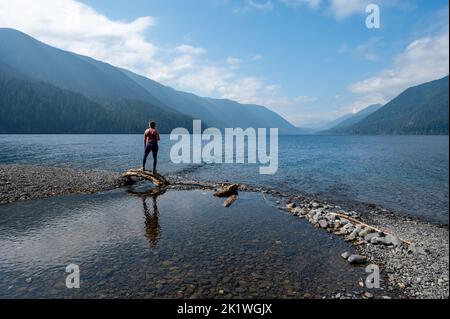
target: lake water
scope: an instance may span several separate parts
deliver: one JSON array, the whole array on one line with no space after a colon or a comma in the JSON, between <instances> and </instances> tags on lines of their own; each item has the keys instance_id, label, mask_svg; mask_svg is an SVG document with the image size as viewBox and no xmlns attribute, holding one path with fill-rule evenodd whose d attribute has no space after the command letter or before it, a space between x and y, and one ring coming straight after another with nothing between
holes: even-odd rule
<instances>
[{"instance_id":1,"label":"lake water","mask_svg":"<svg viewBox=\"0 0 450 319\"><path fill-rule=\"evenodd\" d=\"M49 198L0 206L0 298L240 298L319 298L343 291L360 293L364 291L358 284L366 275L363 267L352 267L339 256L344 251L355 252L351 246L337 237L316 229L306 221L280 211L266 202L260 193L242 193L239 200L229 208L222 207L223 199L213 197L211 192L191 191L169 191L159 196L152 196L148 183L93 195L74 195ZM66 266L74 263L80 267L80 289L67 289L65 285ZM387 294L388 292L378 291L374 294Z\"/></svg>"},{"instance_id":2,"label":"lake water","mask_svg":"<svg viewBox=\"0 0 450 319\"><path fill-rule=\"evenodd\" d=\"M421 217L429 221L448 224L449 194L449 136L279 136L279 171L274 175L260 175L257 164L232 164L174 165L169 158L170 147L173 145L168 136L162 136L160 147L160 172L167 174L173 173L182 175L188 178L208 180L227 180L265 186L291 192L297 192L320 196L337 201L352 201L377 204L397 212ZM102 169L117 171L124 171L131 167L140 167L143 148L142 135L68 135L32 136L2 135L0 139L0 163L38 164L68 166L76 168Z\"/></svg>"}]
</instances>

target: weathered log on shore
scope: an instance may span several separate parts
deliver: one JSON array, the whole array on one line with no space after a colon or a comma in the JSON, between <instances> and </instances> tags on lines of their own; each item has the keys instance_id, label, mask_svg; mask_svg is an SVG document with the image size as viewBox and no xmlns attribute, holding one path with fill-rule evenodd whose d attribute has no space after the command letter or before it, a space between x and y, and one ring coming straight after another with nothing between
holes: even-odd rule
<instances>
[{"instance_id":1,"label":"weathered log on shore","mask_svg":"<svg viewBox=\"0 0 450 319\"><path fill-rule=\"evenodd\" d=\"M132 179L130 178L135 177L145 179L153 183L155 186L160 187L164 187L170 184L168 180L163 176L159 174L148 171L144 171L141 169L130 169L130 170L123 174L122 176L125 178Z\"/></svg>"},{"instance_id":2,"label":"weathered log on shore","mask_svg":"<svg viewBox=\"0 0 450 319\"><path fill-rule=\"evenodd\" d=\"M237 184L232 184L214 193L214 196L219 197L229 197L233 195L237 195L238 193L239 185Z\"/></svg>"},{"instance_id":3,"label":"weathered log on shore","mask_svg":"<svg viewBox=\"0 0 450 319\"><path fill-rule=\"evenodd\" d=\"M228 198L224 203L223 205L224 207L228 207L232 205L234 202L238 200L239 196L236 194L234 195L233 195L229 197Z\"/></svg>"},{"instance_id":4,"label":"weathered log on shore","mask_svg":"<svg viewBox=\"0 0 450 319\"><path fill-rule=\"evenodd\" d=\"M223 205L224 207L228 207L232 205L235 201L237 201L239 197L238 194L239 185L237 184L232 184L220 190L216 191L213 195L217 197L228 197L226 201L225 201Z\"/></svg>"}]
</instances>

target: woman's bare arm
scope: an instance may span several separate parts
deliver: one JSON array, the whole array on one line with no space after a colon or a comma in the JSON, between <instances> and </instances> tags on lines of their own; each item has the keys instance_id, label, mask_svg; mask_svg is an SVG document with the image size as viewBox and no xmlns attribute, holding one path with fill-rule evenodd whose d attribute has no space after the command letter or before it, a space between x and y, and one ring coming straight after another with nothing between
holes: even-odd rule
<instances>
[{"instance_id":1,"label":"woman's bare arm","mask_svg":"<svg viewBox=\"0 0 450 319\"><path fill-rule=\"evenodd\" d=\"M147 129L144 133L144 149L146 147L146 143L148 131Z\"/></svg>"}]
</instances>

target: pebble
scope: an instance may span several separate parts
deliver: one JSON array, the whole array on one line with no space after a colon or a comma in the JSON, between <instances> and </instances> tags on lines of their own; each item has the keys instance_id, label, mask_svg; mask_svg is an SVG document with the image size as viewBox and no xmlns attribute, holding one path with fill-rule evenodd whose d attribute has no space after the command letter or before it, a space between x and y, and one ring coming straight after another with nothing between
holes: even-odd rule
<instances>
[{"instance_id":1,"label":"pebble","mask_svg":"<svg viewBox=\"0 0 450 319\"><path fill-rule=\"evenodd\" d=\"M350 257L350 253L349 252L345 252L341 254L341 257L346 260Z\"/></svg>"},{"instance_id":2,"label":"pebble","mask_svg":"<svg viewBox=\"0 0 450 319\"><path fill-rule=\"evenodd\" d=\"M328 222L325 220L320 220L319 222L319 226L324 229L326 229L328 226Z\"/></svg>"},{"instance_id":3,"label":"pebble","mask_svg":"<svg viewBox=\"0 0 450 319\"><path fill-rule=\"evenodd\" d=\"M368 292L364 292L363 297L367 299L370 299L374 297L374 295L372 293Z\"/></svg>"}]
</instances>

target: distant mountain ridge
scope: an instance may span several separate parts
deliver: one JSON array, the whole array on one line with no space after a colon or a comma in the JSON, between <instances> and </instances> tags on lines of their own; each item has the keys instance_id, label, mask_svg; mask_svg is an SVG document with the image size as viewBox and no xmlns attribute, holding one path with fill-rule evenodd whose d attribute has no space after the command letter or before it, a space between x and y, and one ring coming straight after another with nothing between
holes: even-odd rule
<instances>
[{"instance_id":1,"label":"distant mountain ridge","mask_svg":"<svg viewBox=\"0 0 450 319\"><path fill-rule=\"evenodd\" d=\"M118 99L146 102L162 111L202 120L205 125L221 128L230 127L250 127L261 128L278 127L281 134L302 134L303 132L274 112L269 110L263 106L243 104L228 100L207 98L200 97L192 94L174 90L159 83L133 73L90 58L51 47L17 30L0 28L0 73L4 76L12 74L25 81L45 82L55 87L81 94L86 98L95 100L110 99ZM105 108L112 104L106 103Z\"/></svg>"},{"instance_id":2,"label":"distant mountain ridge","mask_svg":"<svg viewBox=\"0 0 450 319\"><path fill-rule=\"evenodd\" d=\"M341 129L338 133L347 134L381 135L398 134L407 134L416 135L420 134L435 135L448 135L449 131L449 76L409 88L385 105L360 121L354 124Z\"/></svg>"},{"instance_id":3,"label":"distant mountain ridge","mask_svg":"<svg viewBox=\"0 0 450 319\"><path fill-rule=\"evenodd\" d=\"M359 122L373 113L379 110L382 106L381 104L373 104L375 105L371 105L356 113L339 122L335 125L328 129L324 131L318 132L321 134L333 134L331 133L338 134L344 132L349 127Z\"/></svg>"},{"instance_id":4,"label":"distant mountain ridge","mask_svg":"<svg viewBox=\"0 0 450 319\"><path fill-rule=\"evenodd\" d=\"M207 98L176 90L134 73L91 58L51 47L17 30L0 28L0 79L2 86L2 93L0 106L3 118L0 122L0 132L6 133L35 132L47 132L48 128L38 120L45 116L54 127L54 131L64 133L64 121L69 121L76 132L104 132L117 133L140 132L150 118L157 120L165 130L178 126L190 128L193 119L201 119L205 127L246 127L263 128L278 127L280 134L312 134L320 130L319 134L448 134L448 77L410 88L382 107L373 105L356 114L348 114L328 123L323 123L312 129L297 128L279 115L263 106L251 104L243 104L225 99ZM49 105L50 101L66 105L67 109L57 105ZM17 125L13 127L8 124L6 118ZM14 104L21 112L11 109ZM30 122L26 128L19 124ZM18 85L24 85L25 90L20 90ZM37 119L29 122L26 117ZM68 100L69 95L76 103ZM90 113L90 117L83 116Z\"/></svg>"},{"instance_id":5,"label":"distant mountain ridge","mask_svg":"<svg viewBox=\"0 0 450 319\"><path fill-rule=\"evenodd\" d=\"M175 90L175 89L165 86L157 82L136 74L122 68L122 71L156 98L166 104L169 105L179 112L183 112L194 118L206 118L208 122L211 126L222 128L227 127L256 127L277 127L281 129L282 133L291 134L305 133L305 132L289 123L278 114L260 105L248 104L242 104L231 100L225 99L203 98L193 94Z\"/></svg>"},{"instance_id":6,"label":"distant mountain ridge","mask_svg":"<svg viewBox=\"0 0 450 319\"><path fill-rule=\"evenodd\" d=\"M315 133L333 128L334 127L353 116L354 115L350 113L341 116L333 120L329 121L323 121L316 123L310 124L312 125L307 126L311 131Z\"/></svg>"}]
</instances>

